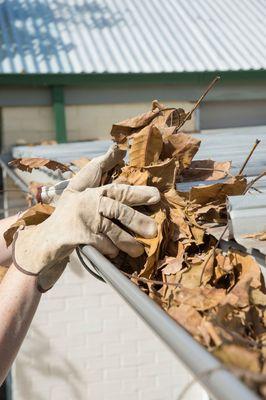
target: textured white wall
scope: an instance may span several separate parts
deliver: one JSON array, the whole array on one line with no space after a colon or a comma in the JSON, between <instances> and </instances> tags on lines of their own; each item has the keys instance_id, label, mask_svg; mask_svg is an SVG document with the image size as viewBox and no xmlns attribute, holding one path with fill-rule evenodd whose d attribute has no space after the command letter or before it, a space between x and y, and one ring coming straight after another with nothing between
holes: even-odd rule
<instances>
[{"instance_id":1,"label":"textured white wall","mask_svg":"<svg viewBox=\"0 0 266 400\"><path fill-rule=\"evenodd\" d=\"M54 128L52 108L50 107L3 107L2 110L3 147L6 148L13 144L21 142L30 143L39 142L48 139L54 139Z\"/></svg>"},{"instance_id":2,"label":"textured white wall","mask_svg":"<svg viewBox=\"0 0 266 400\"><path fill-rule=\"evenodd\" d=\"M84 105L74 105L66 107L66 117L69 140L78 140L88 138L97 138L106 139L109 135L112 124L150 110L151 104L149 101L144 103L118 104L106 104ZM167 102L167 107L182 107L186 110L191 110L193 103ZM190 121L186 122L185 129L190 132L196 128L196 113Z\"/></svg>"},{"instance_id":3,"label":"textured white wall","mask_svg":"<svg viewBox=\"0 0 266 400\"><path fill-rule=\"evenodd\" d=\"M72 105L74 106L66 106L66 122L68 135L68 139L72 141L88 139L105 139L109 137L110 130L113 123L133 116L146 111L150 109L150 102L144 103L118 104ZM33 143L45 140L55 139L55 134L52 107L44 106L34 107L3 107L2 111L3 125L3 147L6 148L17 143ZM183 107L187 110L192 109L192 103L180 103L168 102L166 106ZM194 130L196 122L196 115L194 115L191 121L186 122L186 130Z\"/></svg>"},{"instance_id":4,"label":"textured white wall","mask_svg":"<svg viewBox=\"0 0 266 400\"><path fill-rule=\"evenodd\" d=\"M126 400L177 400L178 394L191 378L188 373L159 339L155 335L108 285L98 282L85 271L74 257L70 266L53 289L44 295L29 333L13 367L13 400ZM192 400L204 400L208 397L199 386L195 385L185 398Z\"/></svg>"}]
</instances>

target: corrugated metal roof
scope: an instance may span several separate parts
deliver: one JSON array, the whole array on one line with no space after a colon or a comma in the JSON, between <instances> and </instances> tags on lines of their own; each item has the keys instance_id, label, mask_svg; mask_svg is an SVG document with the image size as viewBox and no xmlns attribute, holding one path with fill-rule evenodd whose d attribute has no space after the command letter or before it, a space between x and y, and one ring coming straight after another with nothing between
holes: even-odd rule
<instances>
[{"instance_id":1,"label":"corrugated metal roof","mask_svg":"<svg viewBox=\"0 0 266 400\"><path fill-rule=\"evenodd\" d=\"M238 243L248 249L252 249L253 248L259 250L262 254L266 255L266 240L260 240L255 237L248 237L265 232L266 234L266 193L261 194L247 194L244 196L232 196L228 198L228 211L230 218L229 222L230 234Z\"/></svg>"},{"instance_id":2,"label":"corrugated metal roof","mask_svg":"<svg viewBox=\"0 0 266 400\"><path fill-rule=\"evenodd\" d=\"M253 70L266 69L266 0L37 0L0 0L0 30L1 34L0 63L0 73L111 73L139 73L206 71Z\"/></svg>"}]
</instances>

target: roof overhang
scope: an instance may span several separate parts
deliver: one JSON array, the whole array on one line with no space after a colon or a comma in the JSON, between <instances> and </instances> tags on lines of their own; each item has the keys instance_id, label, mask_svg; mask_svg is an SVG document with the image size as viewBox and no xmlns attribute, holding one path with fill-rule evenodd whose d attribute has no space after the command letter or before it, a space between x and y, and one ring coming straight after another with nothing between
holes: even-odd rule
<instances>
[{"instance_id":1,"label":"roof overhang","mask_svg":"<svg viewBox=\"0 0 266 400\"><path fill-rule=\"evenodd\" d=\"M98 86L130 85L143 84L151 85L186 84L203 84L209 82L217 75L221 76L223 83L241 82L245 83L260 82L264 81L266 84L266 70L252 70L246 71L241 70L237 71L221 71L203 72L147 73L93 73L89 74L85 73L77 74L17 74L0 74L0 85L15 85L38 86L51 86L55 85L74 86L84 85L97 87Z\"/></svg>"}]
</instances>

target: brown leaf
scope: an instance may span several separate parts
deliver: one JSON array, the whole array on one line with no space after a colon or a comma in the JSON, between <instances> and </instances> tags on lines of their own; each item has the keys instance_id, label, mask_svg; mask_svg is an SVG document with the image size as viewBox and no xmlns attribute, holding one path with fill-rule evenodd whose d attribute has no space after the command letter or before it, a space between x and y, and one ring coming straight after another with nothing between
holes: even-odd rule
<instances>
[{"instance_id":1,"label":"brown leaf","mask_svg":"<svg viewBox=\"0 0 266 400\"><path fill-rule=\"evenodd\" d=\"M251 349L232 343L233 344L224 344L218 348L214 350L213 354L218 358L225 364L230 366L255 372L260 372L260 355L259 351Z\"/></svg>"},{"instance_id":2,"label":"brown leaf","mask_svg":"<svg viewBox=\"0 0 266 400\"><path fill-rule=\"evenodd\" d=\"M156 127L152 126L148 126L143 128L140 132L134 135L132 143L129 154L130 162L130 166L141 167L149 165L158 161L162 148L163 142L162 137L160 131Z\"/></svg>"},{"instance_id":3,"label":"brown leaf","mask_svg":"<svg viewBox=\"0 0 266 400\"><path fill-rule=\"evenodd\" d=\"M257 305L266 306L266 294L264 293L259 289L252 289L250 293L250 299L252 304Z\"/></svg>"},{"instance_id":4,"label":"brown leaf","mask_svg":"<svg viewBox=\"0 0 266 400\"><path fill-rule=\"evenodd\" d=\"M122 168L122 172L121 173L115 181L116 183L120 183L132 185L148 185L148 180L150 176L149 172L147 170L139 169L134 167L128 166L126 166Z\"/></svg>"},{"instance_id":5,"label":"brown leaf","mask_svg":"<svg viewBox=\"0 0 266 400\"><path fill-rule=\"evenodd\" d=\"M119 143L123 143L126 139L127 137L143 128L149 124L161 111L158 107L157 107L150 111L137 116L117 123L113 125L111 131L111 135L115 141Z\"/></svg>"},{"instance_id":6,"label":"brown leaf","mask_svg":"<svg viewBox=\"0 0 266 400\"><path fill-rule=\"evenodd\" d=\"M165 106L161 105L162 112L154 119L153 123L161 127L165 126L172 127L176 128L177 127L181 124L187 115L187 114L184 109L180 108L176 109L177 108L166 108Z\"/></svg>"},{"instance_id":7,"label":"brown leaf","mask_svg":"<svg viewBox=\"0 0 266 400\"><path fill-rule=\"evenodd\" d=\"M7 247L12 243L14 235L20 226L38 225L39 224L44 221L51 215L55 208L51 206L51 205L39 203L34 206L30 208L13 224L5 231L3 235L6 242Z\"/></svg>"},{"instance_id":8,"label":"brown leaf","mask_svg":"<svg viewBox=\"0 0 266 400\"><path fill-rule=\"evenodd\" d=\"M190 200L198 204L204 205L214 201L225 202L227 196L242 195L247 185L246 179L242 177L234 177L223 183L216 183L216 184L192 187L190 191Z\"/></svg>"},{"instance_id":9,"label":"brown leaf","mask_svg":"<svg viewBox=\"0 0 266 400\"><path fill-rule=\"evenodd\" d=\"M189 305L183 304L182 303L179 307L173 306L168 309L168 311L169 315L181 325L190 333L194 336L200 335L199 334L199 327L201 323L202 319L202 318L199 312Z\"/></svg>"},{"instance_id":10,"label":"brown leaf","mask_svg":"<svg viewBox=\"0 0 266 400\"><path fill-rule=\"evenodd\" d=\"M257 232L259 233L249 234L242 235L243 238L252 238L263 241L266 240L266 232Z\"/></svg>"},{"instance_id":11,"label":"brown leaf","mask_svg":"<svg viewBox=\"0 0 266 400\"><path fill-rule=\"evenodd\" d=\"M8 163L9 166L12 166L19 169L23 171L32 172L32 169L36 169L45 167L52 170L59 170L63 172L72 171L67 166L63 164L56 161L51 160L43 158L18 158Z\"/></svg>"},{"instance_id":12,"label":"brown leaf","mask_svg":"<svg viewBox=\"0 0 266 400\"><path fill-rule=\"evenodd\" d=\"M230 261L233 266L238 278L237 282L230 292L228 294L224 300L222 304L230 304L236 307L247 307L250 303L250 298L249 294L250 288L257 289L261 287L261 281L262 277L260 269L257 263L252 256L249 255L236 250L230 250L229 255Z\"/></svg>"},{"instance_id":13,"label":"brown leaf","mask_svg":"<svg viewBox=\"0 0 266 400\"><path fill-rule=\"evenodd\" d=\"M211 278L213 274L213 251L212 249L207 252L202 259L199 257L195 257L190 264L190 266L182 275L180 282L185 288L190 288L192 289L198 287L202 284L207 284Z\"/></svg>"},{"instance_id":14,"label":"brown leaf","mask_svg":"<svg viewBox=\"0 0 266 400\"><path fill-rule=\"evenodd\" d=\"M220 162L216 162L212 160L197 160L191 162L190 167L183 172L182 177L182 181L190 181L219 180L225 178L228 174L230 170L231 166L231 161Z\"/></svg>"},{"instance_id":15,"label":"brown leaf","mask_svg":"<svg viewBox=\"0 0 266 400\"><path fill-rule=\"evenodd\" d=\"M174 301L178 304L185 304L189 305L193 307L199 311L205 311L217 306L217 305L221 303L225 296L226 292L222 289L211 288L205 287L200 287L186 288L184 287L176 292L174 297ZM181 283L182 285L182 280Z\"/></svg>"},{"instance_id":16,"label":"brown leaf","mask_svg":"<svg viewBox=\"0 0 266 400\"><path fill-rule=\"evenodd\" d=\"M175 257L166 257L165 261L165 265L166 265L162 270L162 274L166 275L175 274L181 270L183 265L183 261L184 257L185 249L184 245L179 241L177 244L178 251L177 252L177 256Z\"/></svg>"},{"instance_id":17,"label":"brown leaf","mask_svg":"<svg viewBox=\"0 0 266 400\"><path fill-rule=\"evenodd\" d=\"M158 225L158 232L156 237L151 239L137 238L138 241L144 245L145 250L148 257L145 264L140 273L140 276L143 277L150 278L153 271L153 268L156 264L159 258L160 249L163 239L163 234L164 226L166 222L166 215L162 210L158 210L153 217Z\"/></svg>"},{"instance_id":18,"label":"brown leaf","mask_svg":"<svg viewBox=\"0 0 266 400\"><path fill-rule=\"evenodd\" d=\"M150 177L149 178L148 183L150 186L154 186L158 188L161 192L167 191L174 186L175 178L175 173L176 165L174 159L170 159L158 164L144 167L144 170L148 171Z\"/></svg>"},{"instance_id":19,"label":"brown leaf","mask_svg":"<svg viewBox=\"0 0 266 400\"><path fill-rule=\"evenodd\" d=\"M162 155L161 154L162 159L174 157L179 163L179 166L181 171L186 168L188 168L194 156L197 152L199 148L201 141L195 138L190 135L183 133L178 133L166 137L164 140L164 144L163 148Z\"/></svg>"}]
</instances>

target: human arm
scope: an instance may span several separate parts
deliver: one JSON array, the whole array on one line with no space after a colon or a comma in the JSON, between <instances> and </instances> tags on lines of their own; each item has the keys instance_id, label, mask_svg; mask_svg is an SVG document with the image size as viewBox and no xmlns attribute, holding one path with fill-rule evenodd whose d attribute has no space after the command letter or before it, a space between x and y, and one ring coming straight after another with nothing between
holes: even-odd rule
<instances>
[{"instance_id":1,"label":"human arm","mask_svg":"<svg viewBox=\"0 0 266 400\"><path fill-rule=\"evenodd\" d=\"M22 273L13 265L11 265L8 270L0 286L0 387L6 377L27 332L39 303L41 295L36 286L36 277L27 275Z\"/></svg>"},{"instance_id":2,"label":"human arm","mask_svg":"<svg viewBox=\"0 0 266 400\"><path fill-rule=\"evenodd\" d=\"M150 237L156 234L156 224L150 218L139 213L132 208L133 206L154 204L160 200L158 189L139 187L134 188L124 185L107 185L100 188L94 187L99 185L101 176L114 162L108 163L113 156L111 152L109 158L100 160L100 165L95 161L91 162L91 167L83 170L75 176L56 204L56 210L48 219L38 226L32 226L18 232L13 248L16 265L11 266L0 287L0 384L6 375L16 355L26 333L39 303L40 295L39 290L45 291L53 285L65 268L67 257L75 248L79 244L90 244L98 249L104 254L114 258L120 249L134 256L138 256L143 252L143 248L127 230L122 228L121 225L128 228L133 234L137 233L145 237ZM114 224L115 219L120 224Z\"/></svg>"}]
</instances>

